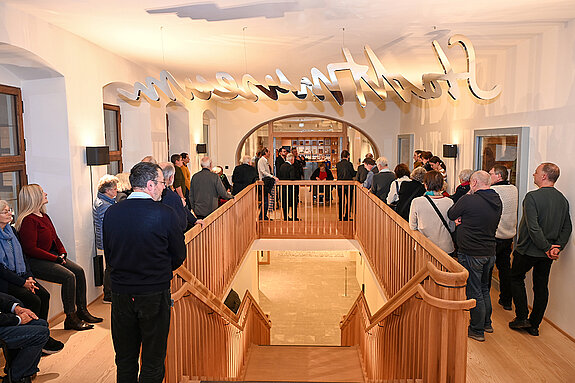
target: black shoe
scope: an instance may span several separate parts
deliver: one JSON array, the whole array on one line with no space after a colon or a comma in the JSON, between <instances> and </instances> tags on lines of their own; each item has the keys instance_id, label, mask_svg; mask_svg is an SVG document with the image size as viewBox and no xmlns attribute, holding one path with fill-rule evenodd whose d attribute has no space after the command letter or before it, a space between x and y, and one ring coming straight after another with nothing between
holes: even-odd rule
<instances>
[{"instance_id":1,"label":"black shoe","mask_svg":"<svg viewBox=\"0 0 575 383\"><path fill-rule=\"evenodd\" d=\"M503 302L500 298L498 302L500 306L502 306L504 310L511 311L512 309L512 307L510 303Z\"/></svg>"},{"instance_id":2,"label":"black shoe","mask_svg":"<svg viewBox=\"0 0 575 383\"><path fill-rule=\"evenodd\" d=\"M15 379L10 380L8 376L4 376L3 380L2 378L2 383L30 383L32 382L31 377L24 377L18 380L13 380Z\"/></svg>"},{"instance_id":3,"label":"black shoe","mask_svg":"<svg viewBox=\"0 0 575 383\"><path fill-rule=\"evenodd\" d=\"M47 342L42 349L42 353L48 355L54 354L60 351L64 348L64 344L61 342L51 337L50 336Z\"/></svg>"},{"instance_id":4,"label":"black shoe","mask_svg":"<svg viewBox=\"0 0 575 383\"><path fill-rule=\"evenodd\" d=\"M476 333L472 330L469 327L468 330L468 337L475 340L480 342L484 342L485 340L485 339L484 335Z\"/></svg>"},{"instance_id":5,"label":"black shoe","mask_svg":"<svg viewBox=\"0 0 575 383\"><path fill-rule=\"evenodd\" d=\"M538 328L534 327L530 327L525 330L532 336L539 336L539 332Z\"/></svg>"},{"instance_id":6,"label":"black shoe","mask_svg":"<svg viewBox=\"0 0 575 383\"><path fill-rule=\"evenodd\" d=\"M509 322L509 327L512 329L524 329L531 328L531 323L526 319L524 319L522 320L516 317L513 321Z\"/></svg>"},{"instance_id":7,"label":"black shoe","mask_svg":"<svg viewBox=\"0 0 575 383\"><path fill-rule=\"evenodd\" d=\"M111 296L107 296L105 295L102 302L106 304L110 304L112 303L112 299Z\"/></svg>"},{"instance_id":8,"label":"black shoe","mask_svg":"<svg viewBox=\"0 0 575 383\"><path fill-rule=\"evenodd\" d=\"M489 333L493 333L494 331L493 327L491 326L493 325L486 325L484 328L484 332Z\"/></svg>"},{"instance_id":9,"label":"black shoe","mask_svg":"<svg viewBox=\"0 0 575 383\"><path fill-rule=\"evenodd\" d=\"M92 329L94 326L85 322L78 317L77 313L68 314L64 322L64 329L67 330L73 330L80 331Z\"/></svg>"},{"instance_id":10,"label":"black shoe","mask_svg":"<svg viewBox=\"0 0 575 383\"><path fill-rule=\"evenodd\" d=\"M87 310L88 309L79 309L77 312L78 317L82 320L87 323L99 323L103 321L103 318L96 317L90 314Z\"/></svg>"}]
</instances>

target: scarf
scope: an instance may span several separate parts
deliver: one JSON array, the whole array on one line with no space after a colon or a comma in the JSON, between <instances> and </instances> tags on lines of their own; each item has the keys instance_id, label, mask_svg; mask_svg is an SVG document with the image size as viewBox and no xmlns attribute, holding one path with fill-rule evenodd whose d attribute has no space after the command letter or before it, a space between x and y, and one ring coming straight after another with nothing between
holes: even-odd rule
<instances>
[{"instance_id":1,"label":"scarf","mask_svg":"<svg viewBox=\"0 0 575 383\"><path fill-rule=\"evenodd\" d=\"M11 226L7 224L4 229L0 229L0 248L2 253L0 255L0 263L7 269L15 272L19 275L26 273L26 267L21 246Z\"/></svg>"}]
</instances>

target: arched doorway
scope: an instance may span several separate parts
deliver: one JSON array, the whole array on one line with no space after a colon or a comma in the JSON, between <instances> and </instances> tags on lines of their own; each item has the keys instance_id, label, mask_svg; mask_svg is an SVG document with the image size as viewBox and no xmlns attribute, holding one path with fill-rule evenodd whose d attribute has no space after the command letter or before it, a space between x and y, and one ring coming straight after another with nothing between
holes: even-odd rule
<instances>
[{"instance_id":1,"label":"arched doorway","mask_svg":"<svg viewBox=\"0 0 575 383\"><path fill-rule=\"evenodd\" d=\"M275 157L275 150L285 146L296 147L299 153L303 153L308 161L312 163L328 159L333 164L340 160L340 154L343 149L349 150L351 155L350 159L356 164L362 160L367 153L373 153L376 159L379 155L379 151L373 140L364 132L360 128L345 121L330 117L320 115L304 114L298 114L279 117L259 124L247 133L239 143L236 153L236 159L238 163L245 154L254 157L261 148L268 147Z\"/></svg>"}]
</instances>

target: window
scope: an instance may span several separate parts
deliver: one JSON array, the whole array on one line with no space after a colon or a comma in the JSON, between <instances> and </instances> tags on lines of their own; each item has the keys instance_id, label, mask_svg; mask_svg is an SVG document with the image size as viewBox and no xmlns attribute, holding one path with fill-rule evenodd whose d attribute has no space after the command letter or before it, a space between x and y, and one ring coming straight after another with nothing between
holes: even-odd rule
<instances>
[{"instance_id":1,"label":"window","mask_svg":"<svg viewBox=\"0 0 575 383\"><path fill-rule=\"evenodd\" d=\"M405 135L398 135L398 164L403 163L407 165L411 169L413 165L414 139L414 134L407 134Z\"/></svg>"},{"instance_id":2,"label":"window","mask_svg":"<svg viewBox=\"0 0 575 383\"><path fill-rule=\"evenodd\" d=\"M520 202L526 193L530 174L527 168L529 131L529 127L520 127L516 128L505 128L478 130L474 131L475 141L475 146L474 165L476 170L482 170L489 171L494 165L499 164L506 166L509 171L509 181L518 187Z\"/></svg>"},{"instance_id":3,"label":"window","mask_svg":"<svg viewBox=\"0 0 575 383\"><path fill-rule=\"evenodd\" d=\"M123 168L122 159L121 121L119 106L104 104L104 116L105 138L106 145L109 147L110 163L107 168L108 174L114 175L122 172Z\"/></svg>"},{"instance_id":4,"label":"window","mask_svg":"<svg viewBox=\"0 0 575 383\"><path fill-rule=\"evenodd\" d=\"M23 129L23 120L22 115L23 111L22 104L21 89L8 86L0 85L0 199L7 200L15 211L17 208L17 197L20 190L21 186L27 183L25 157L25 147Z\"/></svg>"}]
</instances>

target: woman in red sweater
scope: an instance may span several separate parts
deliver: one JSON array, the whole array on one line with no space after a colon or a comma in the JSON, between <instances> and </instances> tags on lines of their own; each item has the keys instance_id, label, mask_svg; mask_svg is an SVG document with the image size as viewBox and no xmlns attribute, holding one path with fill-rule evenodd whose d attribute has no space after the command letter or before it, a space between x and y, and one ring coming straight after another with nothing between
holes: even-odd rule
<instances>
[{"instance_id":1,"label":"woman in red sweater","mask_svg":"<svg viewBox=\"0 0 575 383\"><path fill-rule=\"evenodd\" d=\"M62 285L61 293L66 318L64 324L64 329L85 330L93 328L92 323L102 322L102 318L92 316L87 310L86 287L86 281L84 271L81 266L68 259L66 250L58 237L52 222L46 213L47 195L38 184L24 185L19 193L19 214L15 224L16 230L18 231L23 251L28 257L31 270L37 278Z\"/></svg>"}]
</instances>

